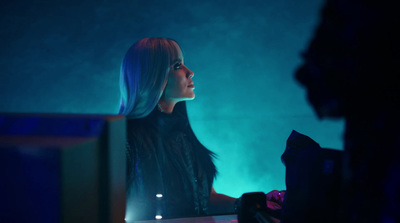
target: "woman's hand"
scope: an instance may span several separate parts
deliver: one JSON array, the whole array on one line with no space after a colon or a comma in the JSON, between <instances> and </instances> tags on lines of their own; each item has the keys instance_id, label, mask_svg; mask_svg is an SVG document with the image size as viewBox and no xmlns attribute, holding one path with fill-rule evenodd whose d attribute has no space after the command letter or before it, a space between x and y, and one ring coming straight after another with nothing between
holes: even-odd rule
<instances>
[{"instance_id":1,"label":"woman's hand","mask_svg":"<svg viewBox=\"0 0 400 223\"><path fill-rule=\"evenodd\" d=\"M267 207L270 209L274 210L278 210L282 209L282 205L284 201L285 190L282 191L274 190L266 194L267 203Z\"/></svg>"}]
</instances>

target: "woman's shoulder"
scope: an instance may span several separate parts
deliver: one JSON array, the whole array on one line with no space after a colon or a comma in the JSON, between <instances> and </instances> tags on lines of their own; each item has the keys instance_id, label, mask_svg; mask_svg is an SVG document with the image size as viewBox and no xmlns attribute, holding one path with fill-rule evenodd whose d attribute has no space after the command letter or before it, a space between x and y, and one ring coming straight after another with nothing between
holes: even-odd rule
<instances>
[{"instance_id":1,"label":"woman's shoulder","mask_svg":"<svg viewBox=\"0 0 400 223\"><path fill-rule=\"evenodd\" d=\"M142 119L128 119L127 122L127 130L128 134L131 133L140 133L147 130L150 130L152 127L151 123L146 119L144 118L140 118Z\"/></svg>"},{"instance_id":2,"label":"woman's shoulder","mask_svg":"<svg viewBox=\"0 0 400 223\"><path fill-rule=\"evenodd\" d=\"M141 121L136 119L132 119L127 121L127 139L128 147L131 153L136 154L134 155L143 159L147 157L151 157L152 151L154 151L153 145L152 141L154 141L154 137L156 137L152 130L150 128L149 130L149 125L147 125Z\"/></svg>"}]
</instances>

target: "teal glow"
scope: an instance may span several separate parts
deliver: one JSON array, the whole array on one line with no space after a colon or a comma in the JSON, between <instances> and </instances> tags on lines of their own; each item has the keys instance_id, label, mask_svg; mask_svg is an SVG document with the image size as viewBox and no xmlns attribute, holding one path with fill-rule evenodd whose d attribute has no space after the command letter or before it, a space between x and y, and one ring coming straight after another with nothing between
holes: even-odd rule
<instances>
[{"instance_id":1,"label":"teal glow","mask_svg":"<svg viewBox=\"0 0 400 223\"><path fill-rule=\"evenodd\" d=\"M343 120L318 120L306 100L305 91L293 79L294 71L301 61L300 54L305 49L318 21L322 0L287 0L283 1L265 0L234 0L230 1L214 0L199 1L195 0L176 1L160 0L138 1L124 0L115 2L91 0L77 3L65 0L55 2L42 0L9 2L1 10L0 27L3 44L1 58L0 95L1 99L0 112L39 112L116 114L119 104L118 84L120 63L128 47L138 39L151 36L160 36L174 38L182 45L185 55L185 63L194 73L196 100L188 102L188 109L193 129L201 142L220 156L216 162L219 172L215 185L217 192L237 197L246 192L261 191L267 192L273 189L285 189L284 174L285 168L280 160L287 138L293 129L309 136L325 147L342 149Z\"/></svg>"}]
</instances>

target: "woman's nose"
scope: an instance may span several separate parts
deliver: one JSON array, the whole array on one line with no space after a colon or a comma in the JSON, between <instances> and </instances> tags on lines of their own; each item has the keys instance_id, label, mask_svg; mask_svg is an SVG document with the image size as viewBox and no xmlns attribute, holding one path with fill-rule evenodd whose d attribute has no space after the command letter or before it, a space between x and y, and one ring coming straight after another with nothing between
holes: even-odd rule
<instances>
[{"instance_id":1,"label":"woman's nose","mask_svg":"<svg viewBox=\"0 0 400 223\"><path fill-rule=\"evenodd\" d=\"M191 70L187 68L187 74L188 78L193 78L194 74Z\"/></svg>"}]
</instances>

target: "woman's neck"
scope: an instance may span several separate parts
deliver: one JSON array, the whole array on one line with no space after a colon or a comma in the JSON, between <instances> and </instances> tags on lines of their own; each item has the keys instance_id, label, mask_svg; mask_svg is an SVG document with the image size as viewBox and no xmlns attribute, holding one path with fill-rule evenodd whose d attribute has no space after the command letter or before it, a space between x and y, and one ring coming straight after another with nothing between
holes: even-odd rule
<instances>
[{"instance_id":1,"label":"woman's neck","mask_svg":"<svg viewBox=\"0 0 400 223\"><path fill-rule=\"evenodd\" d=\"M158 110L164 113L168 113L168 114L172 113L175 106L177 102L172 100L167 101L162 98L161 98L158 103L157 106L158 106Z\"/></svg>"}]
</instances>

